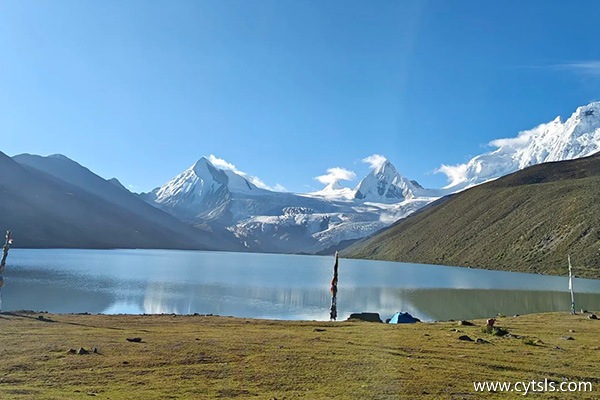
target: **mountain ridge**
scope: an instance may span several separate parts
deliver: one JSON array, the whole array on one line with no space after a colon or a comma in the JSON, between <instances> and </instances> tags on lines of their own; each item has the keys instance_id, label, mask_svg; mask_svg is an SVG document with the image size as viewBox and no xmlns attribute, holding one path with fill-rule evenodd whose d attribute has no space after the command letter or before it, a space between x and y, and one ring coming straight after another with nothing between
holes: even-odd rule
<instances>
[{"instance_id":1,"label":"mountain ridge","mask_svg":"<svg viewBox=\"0 0 600 400\"><path fill-rule=\"evenodd\" d=\"M146 204L135 195L96 175L88 169L62 155L44 157L24 154L11 158L0 152L3 175L0 181L0 208L3 221L15 234L15 243L21 247L141 248L236 249L234 245L219 242L192 227L185 225L174 217Z\"/></svg>"},{"instance_id":2,"label":"mountain ridge","mask_svg":"<svg viewBox=\"0 0 600 400\"><path fill-rule=\"evenodd\" d=\"M566 256L571 253L578 277L600 278L600 194L600 152L587 157L535 165L498 179L466 190L435 203L405 219L397 222L384 231L356 243L343 251L342 255L348 257L462 266L562 275L566 274Z\"/></svg>"},{"instance_id":3,"label":"mountain ridge","mask_svg":"<svg viewBox=\"0 0 600 400\"><path fill-rule=\"evenodd\" d=\"M593 102L587 105L578 107L569 118L562 122L560 116L549 122L541 124L534 128L520 132L516 138L498 139L489 143L498 149L474 157L466 163L454 166L442 165L437 171L446 174L451 181L444 189L448 192L456 192L497 178L522 169L529 166L547 162L566 160L589 156L600 151L600 102Z\"/></svg>"},{"instance_id":4,"label":"mountain ridge","mask_svg":"<svg viewBox=\"0 0 600 400\"><path fill-rule=\"evenodd\" d=\"M239 239L250 251L272 252L313 253L331 248L343 241L347 243L383 228L396 219L413 211L431 199L418 199L411 193L408 199L401 195L395 198L396 202L377 205L368 201L380 199L369 194L362 199L355 199L355 192L330 182L324 191L305 194L272 191L257 187L235 171L220 169L203 156L190 167L150 193L140 194L141 198L189 223L210 228L214 231L229 232ZM386 190L393 187L399 194L397 184L410 181L398 174L392 164L386 161L385 166L388 172L384 175ZM373 174L374 184L382 181ZM411 183L411 188L417 188Z\"/></svg>"},{"instance_id":5,"label":"mountain ridge","mask_svg":"<svg viewBox=\"0 0 600 400\"><path fill-rule=\"evenodd\" d=\"M145 200L190 223L212 226L216 225L231 232L249 247L258 251L317 252L335 248L336 243L347 243L378 231L445 195L452 194L542 162L581 157L600 148L600 101L579 107L564 123L560 117L521 133L515 138L494 140L491 144L498 148L494 151L478 155L465 164L457 166L442 166L439 171L446 173L453 181L443 189L425 189L420 184L401 175L387 159L380 155L372 155L362 161L372 164L372 169L353 189L341 186L335 175L318 177L326 185L324 189L311 193L285 194L257 188L235 171L218 169L204 157L186 171L152 192L160 196L141 194ZM330 171L341 177L354 177L353 172L333 167ZM229 181L234 179L241 182L235 191ZM283 209L296 209L294 217Z\"/></svg>"},{"instance_id":6,"label":"mountain ridge","mask_svg":"<svg viewBox=\"0 0 600 400\"><path fill-rule=\"evenodd\" d=\"M422 190L421 186L400 175L392 164L386 159L382 164L373 169L366 177L362 179L355 189L354 198L365 201L377 201L386 203L391 202L397 202L416 197Z\"/></svg>"},{"instance_id":7,"label":"mountain ridge","mask_svg":"<svg viewBox=\"0 0 600 400\"><path fill-rule=\"evenodd\" d=\"M66 191L65 184L71 185L106 202L113 204L137 218L146 219L157 226L167 224L165 231L172 231L168 225L176 226L179 233L185 232L192 237L203 231L204 245L211 242L210 248L219 248L224 244L229 249L270 252L312 253L337 250L347 244L385 228L445 195L456 193L485 182L489 182L533 164L561 159L578 158L600 149L600 101L579 107L564 123L560 117L529 130L520 132L516 138L500 139L490 142L498 149L473 157L468 163L455 166L442 165L439 171L446 173L452 182L443 189L425 189L417 182L401 175L385 157L375 154L362 160L373 168L353 189L339 184L339 177L355 179L354 172L336 167L317 179L328 185L322 190L310 193L277 192L269 189L256 178L236 170L235 166L213 156L202 157L190 167L163 185L147 193L131 194L117 179L105 180L83 166L60 154L45 157L23 154L13 157L29 172L46 183L55 182L59 190ZM552 181L551 177L529 177L533 181ZM162 210L162 214L153 213L154 208Z\"/></svg>"}]
</instances>

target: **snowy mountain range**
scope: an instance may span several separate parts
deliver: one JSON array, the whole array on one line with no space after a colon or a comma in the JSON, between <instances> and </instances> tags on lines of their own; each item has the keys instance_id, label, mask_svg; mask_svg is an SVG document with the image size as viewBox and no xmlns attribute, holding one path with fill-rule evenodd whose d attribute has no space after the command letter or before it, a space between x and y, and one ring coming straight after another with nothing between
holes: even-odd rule
<instances>
[{"instance_id":1,"label":"snowy mountain range","mask_svg":"<svg viewBox=\"0 0 600 400\"><path fill-rule=\"evenodd\" d=\"M143 199L184 221L212 231L226 230L235 236L247 250L269 252L324 252L369 235L392 224L442 196L460 191L535 164L587 156L600 150L600 103L592 103L579 109L563 123L559 117L550 122L520 133L516 138L496 140L490 143L498 149L476 156L465 164L453 166L444 165L438 170L448 176L450 184L442 189L425 189L415 181L402 176L390 162L381 156L370 173L354 188L343 187L336 181L331 181L320 191L304 194L285 193L259 188L237 171L218 168L204 157L173 179L149 193L141 195Z\"/></svg>"},{"instance_id":2,"label":"snowy mountain range","mask_svg":"<svg viewBox=\"0 0 600 400\"><path fill-rule=\"evenodd\" d=\"M395 203L419 197L429 197L436 196L437 192L425 189L416 181L410 180L399 174L395 167L386 159L382 164L373 169L358 185L354 191L354 198L360 200L384 203Z\"/></svg>"},{"instance_id":3,"label":"snowy mountain range","mask_svg":"<svg viewBox=\"0 0 600 400\"><path fill-rule=\"evenodd\" d=\"M105 180L79 164L61 155L44 157L26 154L0 160L22 183L6 178L0 184L0 193L5 197L3 214L15 216L13 223L16 227L26 216L17 217L26 203L35 221L51 221L64 234L72 224L73 235L66 234L57 241L58 236L45 234L53 230L28 220L27 231L41 230L29 241L31 246L53 246L55 242L64 247L74 246L117 247L121 241L125 247L175 247L298 253L313 253L333 251L389 226L442 196L454 193L513 172L534 164L578 158L600 151L600 101L578 108L564 123L560 118L519 133L517 137L492 141L495 150L477 156L464 164L451 166L443 165L438 170L448 176L450 184L440 189L425 189L415 181L402 176L390 162L380 155L373 155L362 161L371 163L373 169L353 188L341 186L338 180L323 176L321 182L327 185L320 191L304 194L272 191L257 178L234 169L233 165L213 156L203 157L179 175L148 193L132 194L116 179ZM334 167L331 173L354 177L353 172ZM69 215L69 210L79 210L77 218Z\"/></svg>"},{"instance_id":4,"label":"snowy mountain range","mask_svg":"<svg viewBox=\"0 0 600 400\"><path fill-rule=\"evenodd\" d=\"M600 151L600 102L594 102L585 106L579 107L564 123L559 116L550 122L542 124L530 130L520 132L516 138L500 139L493 141L489 144L497 149L474 157L468 163L452 166L443 165L438 171L447 175L450 183L444 188L447 193L456 192L519 170L532 165L548 162L573 159L588 156Z\"/></svg>"},{"instance_id":5,"label":"snowy mountain range","mask_svg":"<svg viewBox=\"0 0 600 400\"><path fill-rule=\"evenodd\" d=\"M218 168L203 156L192 166L163 185L141 196L146 201L179 218L200 228L212 231L226 230L236 236L248 250L268 252L305 252L312 253L322 251L343 241L359 239L372 233L407 215L431 201L431 197L425 197L426 190L398 174L392 164L387 161L373 171L353 190L334 184L328 185L323 191L307 194L277 192L259 188L237 172Z\"/></svg>"}]
</instances>

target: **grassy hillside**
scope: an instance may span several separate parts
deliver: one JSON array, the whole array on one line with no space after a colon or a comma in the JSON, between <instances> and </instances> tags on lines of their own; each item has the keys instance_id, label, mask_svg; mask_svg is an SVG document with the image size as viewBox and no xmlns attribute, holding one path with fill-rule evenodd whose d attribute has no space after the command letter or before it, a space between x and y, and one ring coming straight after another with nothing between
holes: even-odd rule
<instances>
[{"instance_id":1,"label":"grassy hillside","mask_svg":"<svg viewBox=\"0 0 600 400\"><path fill-rule=\"evenodd\" d=\"M591 382L593 392L565 393L546 393L554 398L598 399L600 351L597 334L600 321L590 319L585 315L558 313L499 318L497 324L511 333L501 337L481 331L485 321L474 321L475 326L464 326L453 322L398 325L356 322L318 322L249 320L223 317L175 316L42 315L22 313L0 314L0 399L16 399L155 399L420 399L521 398L524 393L476 393L472 382L483 381L526 382L547 380L554 382ZM81 355L70 352L82 348L98 351ZM458 340L463 335L486 342ZM131 343L126 338L141 337L142 343Z\"/></svg>"},{"instance_id":2,"label":"grassy hillside","mask_svg":"<svg viewBox=\"0 0 600 400\"><path fill-rule=\"evenodd\" d=\"M480 268L564 275L567 270L567 254L571 254L576 276L600 279L600 154L582 159L537 165L486 184L469 189L404 220L399 221L387 230L357 243L344 251L344 256L349 257L474 267Z\"/></svg>"}]
</instances>

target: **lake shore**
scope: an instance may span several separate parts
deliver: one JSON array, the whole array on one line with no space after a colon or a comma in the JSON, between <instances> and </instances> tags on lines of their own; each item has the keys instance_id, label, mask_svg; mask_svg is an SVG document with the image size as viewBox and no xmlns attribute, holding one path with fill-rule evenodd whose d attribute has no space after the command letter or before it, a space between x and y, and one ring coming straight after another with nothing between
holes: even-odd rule
<instances>
[{"instance_id":1,"label":"lake shore","mask_svg":"<svg viewBox=\"0 0 600 400\"><path fill-rule=\"evenodd\" d=\"M472 382L485 381L528 382L534 380L592 382L594 390L599 391L600 344L597 339L600 321L588 318L587 314L550 313L498 318L497 325L510 332L502 337L482 332L486 320L473 320L473 327L456 322L441 322L398 325L358 322L277 321L213 316L175 315L81 315L14 312L0 314L0 399L54 399L59 398L144 399L263 398L270 399L299 398L315 399L478 398ZM597 392L576 394L578 399L597 398ZM486 397L507 398L506 392L486 393ZM473 342L458 338L467 335ZM574 394L556 394L567 398Z\"/></svg>"},{"instance_id":2,"label":"lake shore","mask_svg":"<svg viewBox=\"0 0 600 400\"><path fill-rule=\"evenodd\" d=\"M170 313L181 314L195 313L244 316L254 318L305 320L322 320L328 318L331 299L330 286L334 261L332 257L272 254L147 250L35 250L15 249L4 275L2 310L45 310L56 313L71 313L84 312L114 314ZM376 311L385 319L402 309L423 320L437 320L483 318L500 313L508 315L569 310L571 301L568 291L568 278L440 266L342 259L339 265L338 315L345 317L356 311ZM574 284L577 308L596 309L600 304L600 281L575 279Z\"/></svg>"}]
</instances>

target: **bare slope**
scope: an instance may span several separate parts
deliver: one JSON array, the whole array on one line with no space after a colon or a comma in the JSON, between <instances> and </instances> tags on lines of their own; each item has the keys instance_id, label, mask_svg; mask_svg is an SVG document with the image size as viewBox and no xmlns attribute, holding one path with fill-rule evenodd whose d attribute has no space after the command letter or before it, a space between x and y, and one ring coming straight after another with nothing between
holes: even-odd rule
<instances>
[{"instance_id":1,"label":"bare slope","mask_svg":"<svg viewBox=\"0 0 600 400\"><path fill-rule=\"evenodd\" d=\"M22 165L0 152L0 229L13 229L15 246L22 247L139 248L161 248L216 249L218 245L212 238L166 214L147 205L132 194L120 189L85 170L90 177L102 182L107 190L105 194L94 193L78 182L72 183L35 168ZM118 193L109 194L108 189Z\"/></svg>"},{"instance_id":2,"label":"bare slope","mask_svg":"<svg viewBox=\"0 0 600 400\"><path fill-rule=\"evenodd\" d=\"M536 165L486 184L472 188L431 206L419 213L398 222L388 229L357 243L346 250L344 255L349 257L450 265L552 274L565 274L567 254L571 253L577 276L600 278L600 154L586 158Z\"/></svg>"}]
</instances>

